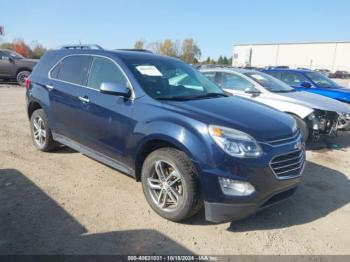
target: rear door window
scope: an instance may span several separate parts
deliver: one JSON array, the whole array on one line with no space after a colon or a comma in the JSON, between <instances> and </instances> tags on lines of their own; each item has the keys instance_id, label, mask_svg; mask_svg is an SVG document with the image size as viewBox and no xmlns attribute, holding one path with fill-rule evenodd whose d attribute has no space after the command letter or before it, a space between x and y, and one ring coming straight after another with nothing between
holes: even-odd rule
<instances>
[{"instance_id":1,"label":"rear door window","mask_svg":"<svg viewBox=\"0 0 350 262\"><path fill-rule=\"evenodd\" d=\"M87 76L92 59L91 56L83 55L73 55L75 56L70 56L63 59L51 72L51 77L56 78L63 81L75 84L82 85L86 85Z\"/></svg>"},{"instance_id":2,"label":"rear door window","mask_svg":"<svg viewBox=\"0 0 350 262\"><path fill-rule=\"evenodd\" d=\"M126 87L127 85L127 80L123 73L122 72L117 66L114 62L109 59L102 57L94 57L93 60L88 80L87 86L94 89L99 90L101 84L104 83L113 83L122 85Z\"/></svg>"}]
</instances>

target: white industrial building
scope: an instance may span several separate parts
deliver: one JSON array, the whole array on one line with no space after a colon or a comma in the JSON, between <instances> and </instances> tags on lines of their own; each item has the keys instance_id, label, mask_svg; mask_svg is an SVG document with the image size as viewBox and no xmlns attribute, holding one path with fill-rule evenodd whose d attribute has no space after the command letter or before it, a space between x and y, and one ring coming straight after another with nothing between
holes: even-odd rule
<instances>
[{"instance_id":1,"label":"white industrial building","mask_svg":"<svg viewBox=\"0 0 350 262\"><path fill-rule=\"evenodd\" d=\"M319 42L297 43L282 43L260 44L236 44L233 48L233 54L232 65L237 67L240 66L252 66L256 67L275 66L288 66L292 68L297 68L299 67L313 69L328 69L333 72L337 70L343 70L350 71L350 42L344 42Z\"/></svg>"}]
</instances>

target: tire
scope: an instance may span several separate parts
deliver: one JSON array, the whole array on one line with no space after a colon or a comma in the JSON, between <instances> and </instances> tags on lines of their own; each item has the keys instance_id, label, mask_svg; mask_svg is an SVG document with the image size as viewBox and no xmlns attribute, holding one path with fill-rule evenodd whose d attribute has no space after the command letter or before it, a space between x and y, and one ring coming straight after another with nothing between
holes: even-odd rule
<instances>
[{"instance_id":1,"label":"tire","mask_svg":"<svg viewBox=\"0 0 350 262\"><path fill-rule=\"evenodd\" d=\"M41 109L37 109L32 113L30 121L31 132L33 143L36 148L41 151L46 152L50 151L58 147L60 145L55 141L53 140L51 130L49 126L45 112Z\"/></svg>"},{"instance_id":2,"label":"tire","mask_svg":"<svg viewBox=\"0 0 350 262\"><path fill-rule=\"evenodd\" d=\"M172 221L179 222L184 220L198 213L203 204L200 194L200 187L197 170L191 160L183 152L173 148L162 148L152 152L145 160L142 168L141 177L142 185L144 194L147 201L153 210L162 217ZM161 179L158 174L163 174L163 178ZM164 180L168 184L164 186ZM158 189L154 189L153 187L159 187ZM162 191L162 197L159 197L161 193ZM156 173L156 165L158 168ZM177 197L173 192L177 193ZM154 182L158 179L158 182Z\"/></svg>"},{"instance_id":3,"label":"tire","mask_svg":"<svg viewBox=\"0 0 350 262\"><path fill-rule=\"evenodd\" d=\"M309 128L306 122L299 117L295 115L290 115L296 120L297 124L297 125L301 132L303 138L303 142L306 143L309 138Z\"/></svg>"},{"instance_id":4,"label":"tire","mask_svg":"<svg viewBox=\"0 0 350 262\"><path fill-rule=\"evenodd\" d=\"M25 86L25 78L27 78L30 74L31 72L27 70L23 70L19 72L18 73L16 77L17 83L21 86Z\"/></svg>"}]
</instances>

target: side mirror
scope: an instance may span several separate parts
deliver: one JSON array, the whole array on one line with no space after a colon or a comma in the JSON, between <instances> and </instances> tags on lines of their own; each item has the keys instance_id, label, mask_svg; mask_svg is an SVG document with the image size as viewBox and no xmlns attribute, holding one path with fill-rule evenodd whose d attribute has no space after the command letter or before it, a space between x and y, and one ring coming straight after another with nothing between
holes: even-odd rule
<instances>
[{"instance_id":1,"label":"side mirror","mask_svg":"<svg viewBox=\"0 0 350 262\"><path fill-rule=\"evenodd\" d=\"M103 82L100 86L100 92L106 94L112 95L126 97L124 98L129 98L131 95L131 90L125 86L118 83Z\"/></svg>"},{"instance_id":2,"label":"side mirror","mask_svg":"<svg viewBox=\"0 0 350 262\"><path fill-rule=\"evenodd\" d=\"M246 88L244 91L245 93L255 95L259 95L260 93L260 91L254 88L248 87L250 88Z\"/></svg>"},{"instance_id":3,"label":"side mirror","mask_svg":"<svg viewBox=\"0 0 350 262\"><path fill-rule=\"evenodd\" d=\"M301 87L308 88L312 87L311 83L307 82L302 82L301 85Z\"/></svg>"}]
</instances>

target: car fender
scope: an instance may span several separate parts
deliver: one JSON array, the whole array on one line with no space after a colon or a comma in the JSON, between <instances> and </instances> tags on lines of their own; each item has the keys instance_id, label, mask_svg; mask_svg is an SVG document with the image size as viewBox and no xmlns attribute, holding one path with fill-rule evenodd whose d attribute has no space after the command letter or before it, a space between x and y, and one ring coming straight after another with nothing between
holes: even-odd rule
<instances>
[{"instance_id":1,"label":"car fender","mask_svg":"<svg viewBox=\"0 0 350 262\"><path fill-rule=\"evenodd\" d=\"M35 103L39 104L41 108L42 108L47 116L47 119L51 127L53 126L51 122L52 117L51 110L49 95L48 91L42 86L38 84L35 82L31 82L32 85L37 85L38 88L31 88L31 89L27 91L28 103L28 109L31 103Z\"/></svg>"},{"instance_id":2,"label":"car fender","mask_svg":"<svg viewBox=\"0 0 350 262\"><path fill-rule=\"evenodd\" d=\"M194 163L204 163L210 167L215 167L225 161L226 155L214 142L209 135L208 130L206 125L198 122L194 125L185 122L185 120L174 119L168 118L170 119L162 119L141 123L136 126L134 132L140 136L140 133L142 138L137 140L134 145L130 146L138 149L134 151L133 158L135 160L138 153L146 143L152 140L161 140L174 145L179 149L187 154Z\"/></svg>"}]
</instances>

